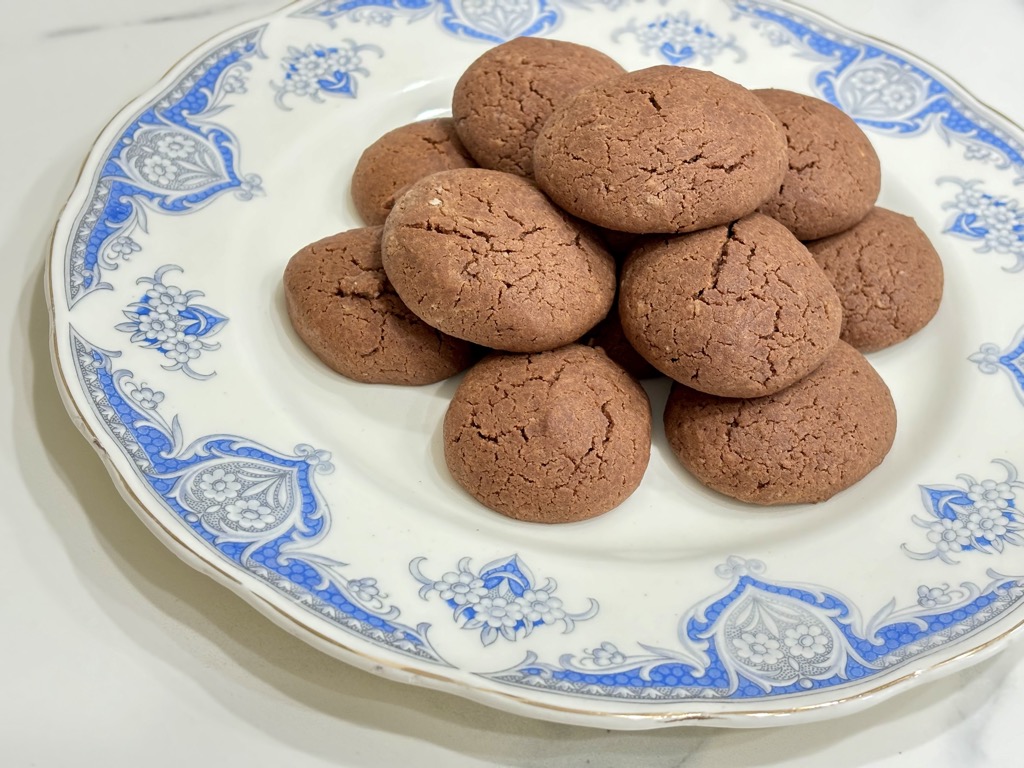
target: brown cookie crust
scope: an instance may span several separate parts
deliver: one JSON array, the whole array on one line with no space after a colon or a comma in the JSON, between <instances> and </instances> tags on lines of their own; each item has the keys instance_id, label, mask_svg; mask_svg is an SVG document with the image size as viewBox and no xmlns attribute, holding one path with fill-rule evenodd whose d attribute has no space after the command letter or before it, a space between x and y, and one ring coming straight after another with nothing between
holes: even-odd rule
<instances>
[{"instance_id":1,"label":"brown cookie crust","mask_svg":"<svg viewBox=\"0 0 1024 768\"><path fill-rule=\"evenodd\" d=\"M755 95L738 85L709 72L672 66L658 66L623 75L582 90L557 109L540 132L534 150L534 175L540 187L564 210L602 227L633 233L670 233L694 231L732 221L754 211L778 190L787 166L785 137L780 124Z\"/></svg>"},{"instance_id":2,"label":"brown cookie crust","mask_svg":"<svg viewBox=\"0 0 1024 768\"><path fill-rule=\"evenodd\" d=\"M761 214L752 214L730 225L656 241L637 249L623 267L618 305L623 328L632 346L654 366L675 380L700 391L727 397L758 397L776 392L794 383L820 365L838 341L842 317L840 301L831 283L807 250L784 226Z\"/></svg>"},{"instance_id":3,"label":"brown cookie crust","mask_svg":"<svg viewBox=\"0 0 1024 768\"><path fill-rule=\"evenodd\" d=\"M444 334L422 322L403 304L386 278L381 262L380 243L382 227L366 227L336 234L306 246L291 258L283 275L287 310L293 327L306 345L327 365L342 375L360 382L411 385L428 384L448 378L471 365L476 356L472 345Z\"/></svg>"},{"instance_id":4,"label":"brown cookie crust","mask_svg":"<svg viewBox=\"0 0 1024 768\"><path fill-rule=\"evenodd\" d=\"M781 393L754 399L718 398L674 384L664 415L667 440L682 464L704 484L719 492L742 501L764 505L820 502L856 483L882 462L892 445L896 427L896 411L888 388L865 357L842 341L816 371Z\"/></svg>"},{"instance_id":5,"label":"brown cookie crust","mask_svg":"<svg viewBox=\"0 0 1024 768\"><path fill-rule=\"evenodd\" d=\"M788 149L788 168L779 190L759 210L781 222L801 241L821 238L850 228L868 214L879 195L881 179L880 161L869 139L852 118L826 101L786 90L764 89L753 91L784 125Z\"/></svg>"},{"instance_id":6,"label":"brown cookie crust","mask_svg":"<svg viewBox=\"0 0 1024 768\"><path fill-rule=\"evenodd\" d=\"M608 56L592 48L567 42L533 37L520 37L490 49L470 65L457 83L453 94L452 109L456 129L464 145L482 167L532 177L534 143L539 130L556 106L583 87L623 73L624 69Z\"/></svg>"},{"instance_id":7,"label":"brown cookie crust","mask_svg":"<svg viewBox=\"0 0 1024 768\"><path fill-rule=\"evenodd\" d=\"M575 522L607 512L627 498L640 483L649 459L651 418L649 401L643 389L600 351L578 344L530 355L492 355L471 369L460 384L445 416L443 430L445 459L454 479L484 505L504 515L524 521L548 523Z\"/></svg>"},{"instance_id":8,"label":"brown cookie crust","mask_svg":"<svg viewBox=\"0 0 1024 768\"><path fill-rule=\"evenodd\" d=\"M914 219L876 206L861 222L845 232L805 244L834 284L843 306L842 339L863 352L875 351L901 342L923 328L937 312L942 297L944 276L941 259L925 233L918 227Z\"/></svg>"},{"instance_id":9,"label":"brown cookie crust","mask_svg":"<svg viewBox=\"0 0 1024 768\"><path fill-rule=\"evenodd\" d=\"M553 349L578 339L606 315L614 301L616 269L612 258L589 230L554 206L531 182L519 176L483 169L463 169L437 173L414 184L395 206L384 227L383 264L401 299L425 322L453 336L496 349L519 352L533 352Z\"/></svg>"},{"instance_id":10,"label":"brown cookie crust","mask_svg":"<svg viewBox=\"0 0 1024 768\"><path fill-rule=\"evenodd\" d=\"M460 142L452 118L439 118L416 122L399 127L385 134L364 150L354 170L351 186L352 198L357 210L367 225L382 225L396 200L412 183L432 173L453 168L475 167L476 163Z\"/></svg>"}]
</instances>

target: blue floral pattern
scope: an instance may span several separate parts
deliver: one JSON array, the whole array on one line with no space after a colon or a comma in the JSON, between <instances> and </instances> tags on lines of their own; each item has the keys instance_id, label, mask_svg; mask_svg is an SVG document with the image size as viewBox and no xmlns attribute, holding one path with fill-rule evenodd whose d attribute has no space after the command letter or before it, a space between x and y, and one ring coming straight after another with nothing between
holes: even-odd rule
<instances>
[{"instance_id":1,"label":"blue floral pattern","mask_svg":"<svg viewBox=\"0 0 1024 768\"><path fill-rule=\"evenodd\" d=\"M216 386L195 388L184 376L201 379L214 375L206 364L238 352L232 343L216 356L213 338L229 321L219 310L197 303L203 293L174 285L172 264L140 277L121 275L114 300L126 318L113 338L161 353L165 370L186 376L138 375L113 364L122 353L100 349L75 332L73 324L108 338L112 314L108 304L76 301L107 284L103 275L146 252L146 215L188 214L229 193L244 201L262 192L260 177L240 171L239 140L217 116L244 95L254 64L281 109L334 99L354 100L372 74L380 74L385 48L334 38L287 47L281 39L270 61L258 62L264 27L254 27L210 48L118 130L83 183L84 201L68 218L72 229L53 264L58 296L63 284L71 316L57 306L59 359L72 398L114 463L127 459L139 480L130 484L146 507L205 560L244 582L254 577L281 597L282 610L311 631L329 625L367 642L386 660L394 652L415 662L402 667L446 675L445 666L509 686L585 697L636 702L750 701L855 686L1024 611L1024 579L982 568L1009 562L1024 540L1018 476L1014 465L999 459L1005 478L979 480L962 474L955 485L921 486L924 511L911 519L923 531L900 551L952 574L942 563L976 567L964 583L912 580L907 594L893 596L873 614L832 587L768 579L764 562L732 556L714 572L727 583L722 589L700 587L700 602L658 607L659 641L649 644L609 613L610 579L595 580L594 599L586 583L537 578L521 557L512 554L477 567L469 557L424 571L427 560L416 548L391 565L415 578L368 572L319 553L333 521L318 486L334 469L331 453L302 443L281 452L251 437L214 433L186 440L177 386L217 402ZM772 40L809 59L813 88L870 129L895 136L919 136L930 130L962 145L967 158L1024 175L1021 139L929 72L893 53L768 2L727 1L738 13L733 21L711 16L715 28L679 9L633 19L613 33L614 39L672 64L743 60L745 53L726 32L754 23ZM568 8L619 7L619 0L326 0L300 4L291 16L381 26L429 19L447 34L475 42L497 42L522 34L547 34L563 20ZM1017 200L980 181L944 178L948 234L1006 259L1009 272L1024 271L1024 214ZM984 373L1006 372L1024 404L1024 326L1006 348L984 343L970 359ZM446 659L428 640L430 625L408 618L441 615L451 656ZM540 649L512 668L493 673L516 648ZM572 633L579 645L562 654L556 631ZM487 672L452 662L466 650L474 665L484 658ZM277 114L266 92L251 104ZM919 570L892 546L893 558ZM308 624L295 617L303 611L318 617Z\"/></svg>"},{"instance_id":2,"label":"blue floral pattern","mask_svg":"<svg viewBox=\"0 0 1024 768\"><path fill-rule=\"evenodd\" d=\"M424 628L399 624L400 609L383 604L384 595L373 577L345 575L344 564L309 551L328 534L331 524L330 513L314 482L315 475L332 473L331 453L301 443L292 454L281 453L244 438L228 435L205 436L187 445L177 416L168 421L159 410L165 394L135 381L131 370L115 370L111 363L118 353L104 351L88 343L72 330L71 342L79 380L89 395L93 409L161 503L181 520L184 527L214 553L342 628L405 655L435 663L444 663L427 641Z\"/></svg>"},{"instance_id":3,"label":"blue floral pattern","mask_svg":"<svg viewBox=\"0 0 1024 768\"><path fill-rule=\"evenodd\" d=\"M627 25L613 33L613 40L617 41L626 34L635 37L645 55L655 51L671 65L683 65L695 59L705 65L711 65L717 56L727 49L735 55L737 61L742 61L746 54L735 42L734 36L723 36L718 34L703 21L692 19L689 13L683 11L675 14L662 14L649 22L639 23L634 19Z\"/></svg>"},{"instance_id":4,"label":"blue floral pattern","mask_svg":"<svg viewBox=\"0 0 1024 768\"><path fill-rule=\"evenodd\" d=\"M212 377L215 373L201 374L190 366L203 352L218 349L220 345L206 340L220 331L228 319L212 308L196 303L195 299L205 294L199 290L183 291L177 286L165 282L163 276L173 271L183 271L176 265L165 265L156 271L153 277L141 277L135 282L151 286L140 298L123 311L129 322L117 324L116 329L130 333L132 342L161 352L169 361L163 368L170 371L180 370L192 378L205 379Z\"/></svg>"},{"instance_id":5,"label":"blue floral pattern","mask_svg":"<svg viewBox=\"0 0 1024 768\"><path fill-rule=\"evenodd\" d=\"M992 252L1012 257L1013 261L1005 270L1011 272L1024 271L1024 211L1017 200L1004 196L994 195L984 191L980 180L967 181L948 177L939 178L939 184L954 184L960 188L954 198L943 205L944 209L952 211L951 217L947 224L946 232L978 243L976 251L980 253Z\"/></svg>"},{"instance_id":6,"label":"blue floral pattern","mask_svg":"<svg viewBox=\"0 0 1024 768\"><path fill-rule=\"evenodd\" d=\"M982 373L991 374L1002 371L1010 376L1017 397L1024 405L1024 326L1022 326L1008 346L1004 349L993 343L984 343L977 352L967 358L977 364Z\"/></svg>"},{"instance_id":7,"label":"blue floral pattern","mask_svg":"<svg viewBox=\"0 0 1024 768\"><path fill-rule=\"evenodd\" d=\"M403 18L412 21L433 17L437 19L443 29L454 36L495 43L505 42L515 37L545 34L555 28L561 20L561 5L587 6L593 4L616 6L620 0L325 0L302 7L294 12L294 16L324 21L334 25L341 17L355 22L364 21L370 24L389 25L394 18Z\"/></svg>"},{"instance_id":8,"label":"blue floral pattern","mask_svg":"<svg viewBox=\"0 0 1024 768\"><path fill-rule=\"evenodd\" d=\"M1006 479L1001 481L990 479L979 481L967 474L957 476L962 485L921 486L922 500L928 512L928 517L913 516L913 522L928 531L927 538L933 548L923 551L914 551L905 543L903 549L909 557L923 560L937 558L948 564L956 563L955 555L976 551L989 554L1002 552L1006 545L1019 546L1024 545L1024 520L1016 505L1016 492L1024 486L1018 479L1015 467L1007 461L998 458L994 463L1001 465L1006 473Z\"/></svg>"},{"instance_id":9,"label":"blue floral pattern","mask_svg":"<svg viewBox=\"0 0 1024 768\"><path fill-rule=\"evenodd\" d=\"M1024 581L989 570L990 583L981 586L968 582L957 588L920 586L915 604L899 610L894 598L864 623L854 605L839 593L814 585L772 582L761 577L767 569L762 561L731 556L715 573L730 582L725 590L688 610L678 622L678 646L666 649L638 643L641 652L627 652L608 640L578 655L565 654L556 663L544 662L531 652L520 665L486 677L506 684L578 696L646 701L721 699L749 700L841 686L895 667L931 649L976 630L997 615L1019 604L1024 596Z\"/></svg>"},{"instance_id":10,"label":"blue floral pattern","mask_svg":"<svg viewBox=\"0 0 1024 768\"><path fill-rule=\"evenodd\" d=\"M453 617L466 630L480 630L481 643L488 646L499 637L512 641L530 635L537 626L561 624L565 633L571 632L577 622L593 618L599 611L598 602L590 598L588 610L572 614L564 608L561 598L553 596L558 584L550 578L538 586L532 572L517 555L487 563L478 571L472 570L470 557L459 560L457 571L449 571L436 580L423 575L420 567L426 558L416 558L410 564L410 572L423 585L418 593L424 599L435 593L454 611Z\"/></svg>"},{"instance_id":11,"label":"blue floral pattern","mask_svg":"<svg viewBox=\"0 0 1024 768\"><path fill-rule=\"evenodd\" d=\"M358 89L357 75L368 76L371 72L363 65L363 54L372 53L380 57L384 54L379 47L372 45L359 45L349 38L334 46L308 45L304 49L288 46L288 55L280 62L285 74L281 83L270 83L276 92L275 101L282 109L291 109L283 102L286 96L304 97L322 103L324 94L337 97L356 98Z\"/></svg>"},{"instance_id":12,"label":"blue floral pattern","mask_svg":"<svg viewBox=\"0 0 1024 768\"><path fill-rule=\"evenodd\" d=\"M192 212L231 190L239 200L247 200L262 192L260 177L238 171L238 143L232 133L211 119L225 109L228 96L245 92L245 74L252 66L246 59L260 54L259 45L264 26L242 34L214 49L152 104L138 114L109 147L93 185L90 200L83 207L66 254L66 297L69 307L93 290L111 287L102 280L103 269L116 269L119 262L142 250L133 233L146 230L146 208L165 214L183 214Z\"/></svg>"},{"instance_id":13,"label":"blue floral pattern","mask_svg":"<svg viewBox=\"0 0 1024 768\"><path fill-rule=\"evenodd\" d=\"M1001 168L1011 168L1024 179L1024 143L1005 128L984 117L939 78L892 52L855 37L823 26L789 9L770 2L753 2L746 0L728 0L737 15L747 18L763 30L773 45L793 45L798 55L822 61L810 81L819 95L849 114L862 126L894 136L913 136L935 129L947 142L956 141L964 145L966 158L991 162Z\"/></svg>"}]
</instances>

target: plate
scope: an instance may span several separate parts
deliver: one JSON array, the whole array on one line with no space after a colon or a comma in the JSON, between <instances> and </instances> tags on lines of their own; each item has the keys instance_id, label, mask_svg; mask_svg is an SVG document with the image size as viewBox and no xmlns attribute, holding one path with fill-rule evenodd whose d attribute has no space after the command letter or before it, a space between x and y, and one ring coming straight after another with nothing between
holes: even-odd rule
<instances>
[{"instance_id":1,"label":"plate","mask_svg":"<svg viewBox=\"0 0 1024 768\"><path fill-rule=\"evenodd\" d=\"M101 454L118 488L151 530L183 559L229 587L275 622L329 654L382 676L452 692L500 709L559 722L625 729L688 723L746 727L820 719L851 712L1003 648L1024 622L1024 488L1017 471L1024 463L1024 319L1020 299L1024 276L1024 132L982 105L928 63L784 2L577 0L308 0L222 34L189 55L102 131L56 228L47 279L55 371L71 416ZM632 69L663 63L709 68L751 87L784 87L820 96L843 108L863 125L883 161L882 205L913 215L933 240L946 266L946 296L936 319L915 338L870 357L891 387L901 421L892 453L870 477L824 504L758 510L707 492L677 466L657 428L649 471L637 492L617 509L595 520L557 527L518 523L483 509L451 481L443 465L439 426L456 381L418 388L359 385L331 373L304 348L287 324L280 278L287 259L306 242L359 224L347 191L359 152L384 131L414 119L444 114L457 76L489 46L519 34L546 35L596 46ZM656 423L667 394L664 382L649 385Z\"/></svg>"}]
</instances>

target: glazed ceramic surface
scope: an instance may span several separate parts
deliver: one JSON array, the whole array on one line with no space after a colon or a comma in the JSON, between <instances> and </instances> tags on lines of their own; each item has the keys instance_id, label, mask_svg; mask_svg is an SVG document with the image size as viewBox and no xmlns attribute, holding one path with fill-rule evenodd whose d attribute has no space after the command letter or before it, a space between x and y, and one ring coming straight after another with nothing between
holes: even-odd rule
<instances>
[{"instance_id":1,"label":"glazed ceramic surface","mask_svg":"<svg viewBox=\"0 0 1024 768\"><path fill-rule=\"evenodd\" d=\"M773 2L338 0L300 3L219 36L185 58L160 83L117 115L99 138L57 227L48 276L55 368L71 415L100 451L122 493L153 531L182 557L232 588L271 619L344 661L399 680L435 687L532 717L612 728L698 723L744 727L841 715L1004 647L1024 619L1023 441L1016 424L1024 408L1024 321L1019 298L1024 269L1024 135L927 64L794 6ZM883 161L882 205L915 217L944 259L947 292L937 318L915 338L870 357L892 390L900 421L894 448L882 466L853 488L820 505L761 510L710 493L680 469L657 430L648 475L628 502L599 519L558 527L510 521L479 506L450 480L442 459L440 424L456 381L416 389L355 384L329 371L297 340L285 315L281 277L287 258L309 241L360 224L347 192L361 150L385 131L412 120L445 114L458 76L486 47L518 35L543 35L593 45L632 69L663 63L712 69L749 87L781 87L812 94L840 106L863 126ZM648 387L658 424L668 387L662 382Z\"/></svg>"}]
</instances>

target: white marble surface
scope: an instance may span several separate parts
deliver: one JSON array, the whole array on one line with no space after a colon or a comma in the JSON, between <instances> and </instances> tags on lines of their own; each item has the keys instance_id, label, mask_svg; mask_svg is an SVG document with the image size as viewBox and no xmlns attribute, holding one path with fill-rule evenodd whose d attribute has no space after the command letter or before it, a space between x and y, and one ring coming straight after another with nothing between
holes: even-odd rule
<instances>
[{"instance_id":1,"label":"white marble surface","mask_svg":"<svg viewBox=\"0 0 1024 768\"><path fill-rule=\"evenodd\" d=\"M5 492L0 534L5 550L0 588L0 742L5 766L337 765L554 766L1020 766L1018 728L1024 713L1024 655L1019 645L972 669L923 686L855 716L818 724L746 732L687 728L641 733L619 733L547 724L506 715L448 696L384 681L326 658L270 624L226 590L185 566L153 538L117 495L96 455L70 423L58 398L48 358L42 268L52 225L94 136L122 105L155 82L181 55L221 29L275 9L281 0L53 0L47 3L4 2L0 13L0 78L5 118L0 125L0 251L4 258L2 321L9 344L0 385L0 474ZM817 0L803 3L858 29L898 44L946 70L977 96L1024 125L1024 1Z\"/></svg>"}]
</instances>

